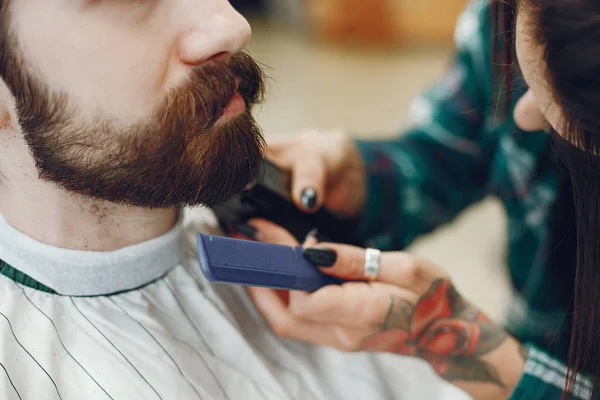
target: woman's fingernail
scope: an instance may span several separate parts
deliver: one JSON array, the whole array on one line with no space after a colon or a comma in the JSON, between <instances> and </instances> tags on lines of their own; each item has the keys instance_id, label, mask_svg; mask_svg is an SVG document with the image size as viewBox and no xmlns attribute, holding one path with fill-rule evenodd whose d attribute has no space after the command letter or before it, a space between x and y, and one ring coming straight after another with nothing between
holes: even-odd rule
<instances>
[{"instance_id":1,"label":"woman's fingernail","mask_svg":"<svg viewBox=\"0 0 600 400\"><path fill-rule=\"evenodd\" d=\"M256 228L250 225L246 224L236 224L234 228L241 234L250 238L253 239L257 240L259 234Z\"/></svg>"},{"instance_id":2,"label":"woman's fingernail","mask_svg":"<svg viewBox=\"0 0 600 400\"><path fill-rule=\"evenodd\" d=\"M317 195L315 190L311 188L308 188L303 190L302 195L301 193L300 201L303 207L307 210L311 210L316 206L317 202Z\"/></svg>"},{"instance_id":3,"label":"woman's fingernail","mask_svg":"<svg viewBox=\"0 0 600 400\"><path fill-rule=\"evenodd\" d=\"M319 267L332 267L337 260L337 256L336 252L330 249L322 247L312 247L310 248L304 249L303 253L304 257L308 259L311 263Z\"/></svg>"},{"instance_id":4,"label":"woman's fingernail","mask_svg":"<svg viewBox=\"0 0 600 400\"><path fill-rule=\"evenodd\" d=\"M316 240L317 233L318 235L318 230L317 228L313 228L313 229L309 231L305 239L305 243L313 239L318 242L317 238Z\"/></svg>"}]
</instances>

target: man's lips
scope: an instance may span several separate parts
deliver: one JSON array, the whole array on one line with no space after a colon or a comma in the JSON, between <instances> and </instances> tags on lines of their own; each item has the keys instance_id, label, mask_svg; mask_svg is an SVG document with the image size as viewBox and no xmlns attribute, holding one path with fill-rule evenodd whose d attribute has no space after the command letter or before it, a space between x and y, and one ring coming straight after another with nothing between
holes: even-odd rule
<instances>
[{"instance_id":1,"label":"man's lips","mask_svg":"<svg viewBox=\"0 0 600 400\"><path fill-rule=\"evenodd\" d=\"M245 100L243 98L237 90L230 100L223 113L221 117L234 117L240 114L245 110L246 106Z\"/></svg>"}]
</instances>

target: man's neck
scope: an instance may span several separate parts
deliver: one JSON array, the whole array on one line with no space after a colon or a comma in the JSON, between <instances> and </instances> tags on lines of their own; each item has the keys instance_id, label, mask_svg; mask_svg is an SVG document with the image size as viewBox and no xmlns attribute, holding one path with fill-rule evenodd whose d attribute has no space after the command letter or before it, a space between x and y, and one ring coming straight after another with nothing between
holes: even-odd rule
<instances>
[{"instance_id":1,"label":"man's neck","mask_svg":"<svg viewBox=\"0 0 600 400\"><path fill-rule=\"evenodd\" d=\"M4 217L13 227L40 242L57 247L76 250L97 251L111 251L137 244L152 239L168 232L177 222L177 209L150 209L117 205L111 203L99 201L68 193L52 184L38 179L36 170L24 144L18 140L13 141L9 139L3 143L8 150L2 153L8 156L0 160L0 211Z\"/></svg>"},{"instance_id":2,"label":"man's neck","mask_svg":"<svg viewBox=\"0 0 600 400\"><path fill-rule=\"evenodd\" d=\"M13 227L40 242L57 247L76 250L95 251L112 251L147 241L167 233L177 222L177 209L153 210L122 206L100 202L72 195L46 185L22 185L17 188L12 186L8 192L3 188L0 198L0 212Z\"/></svg>"}]
</instances>

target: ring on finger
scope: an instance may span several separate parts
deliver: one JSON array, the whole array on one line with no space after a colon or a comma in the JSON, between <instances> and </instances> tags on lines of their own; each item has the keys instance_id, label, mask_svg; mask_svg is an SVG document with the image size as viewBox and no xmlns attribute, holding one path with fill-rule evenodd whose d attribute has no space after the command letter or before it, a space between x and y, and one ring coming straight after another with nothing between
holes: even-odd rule
<instances>
[{"instance_id":1,"label":"ring on finger","mask_svg":"<svg viewBox=\"0 0 600 400\"><path fill-rule=\"evenodd\" d=\"M363 275L365 280L372 281L378 278L380 271L381 251L376 249L370 248L366 249L364 269Z\"/></svg>"}]
</instances>

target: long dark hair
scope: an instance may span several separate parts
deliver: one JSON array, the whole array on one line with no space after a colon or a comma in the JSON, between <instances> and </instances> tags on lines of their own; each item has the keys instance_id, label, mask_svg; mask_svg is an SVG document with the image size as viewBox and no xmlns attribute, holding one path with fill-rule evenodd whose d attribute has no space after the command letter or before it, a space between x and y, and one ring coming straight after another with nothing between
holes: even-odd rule
<instances>
[{"instance_id":1,"label":"long dark hair","mask_svg":"<svg viewBox=\"0 0 600 400\"><path fill-rule=\"evenodd\" d=\"M568 362L569 369L563 399L572 398L572 390L579 389L577 374L585 374L592 377L592 398L597 395L600 382L600 158L600 47L600 3L594 0L518 0L518 7L526 8L531 25L528 32L544 49L545 77L555 102L560 106L564 119L560 127L555 127L563 134L563 139L555 135L554 145L560 158L567 168L571 178L576 215L577 251L572 323ZM500 87L502 81L511 82L514 54L515 26L517 11L516 0L492 0L492 10L496 28L494 44L495 85L499 93L508 94L502 98L505 113L510 110L511 85Z\"/></svg>"}]
</instances>

